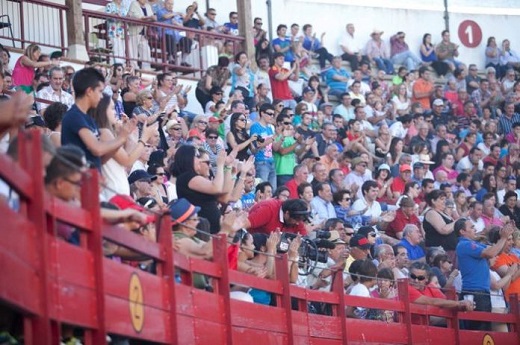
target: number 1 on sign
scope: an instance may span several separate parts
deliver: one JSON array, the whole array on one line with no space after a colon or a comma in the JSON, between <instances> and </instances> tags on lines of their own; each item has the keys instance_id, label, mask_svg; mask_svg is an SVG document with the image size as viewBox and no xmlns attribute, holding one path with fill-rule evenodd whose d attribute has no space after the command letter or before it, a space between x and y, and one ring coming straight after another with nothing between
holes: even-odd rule
<instances>
[{"instance_id":1,"label":"number 1 on sign","mask_svg":"<svg viewBox=\"0 0 520 345\"><path fill-rule=\"evenodd\" d=\"M471 25L468 25L466 28L465 33L467 36L469 45L472 45L473 43L473 29Z\"/></svg>"}]
</instances>

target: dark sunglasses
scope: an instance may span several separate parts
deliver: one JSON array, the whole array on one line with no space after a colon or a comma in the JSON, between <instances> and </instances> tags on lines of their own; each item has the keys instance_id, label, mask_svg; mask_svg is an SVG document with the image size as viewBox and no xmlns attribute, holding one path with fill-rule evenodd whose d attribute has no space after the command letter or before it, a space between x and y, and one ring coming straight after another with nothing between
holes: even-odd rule
<instances>
[{"instance_id":1,"label":"dark sunglasses","mask_svg":"<svg viewBox=\"0 0 520 345\"><path fill-rule=\"evenodd\" d=\"M217 136L208 136L208 139L216 139L219 137Z\"/></svg>"},{"instance_id":2,"label":"dark sunglasses","mask_svg":"<svg viewBox=\"0 0 520 345\"><path fill-rule=\"evenodd\" d=\"M156 173L157 176L166 176L166 173Z\"/></svg>"},{"instance_id":3,"label":"dark sunglasses","mask_svg":"<svg viewBox=\"0 0 520 345\"><path fill-rule=\"evenodd\" d=\"M343 198L343 201L349 201L352 199L350 198Z\"/></svg>"},{"instance_id":4,"label":"dark sunglasses","mask_svg":"<svg viewBox=\"0 0 520 345\"><path fill-rule=\"evenodd\" d=\"M349 232L351 233L348 232L344 233L348 236L353 236L354 234L354 232Z\"/></svg>"},{"instance_id":5,"label":"dark sunglasses","mask_svg":"<svg viewBox=\"0 0 520 345\"><path fill-rule=\"evenodd\" d=\"M410 276L411 279L414 280L422 281L426 279L426 277L424 276L416 276L415 274L411 273Z\"/></svg>"},{"instance_id":6,"label":"dark sunglasses","mask_svg":"<svg viewBox=\"0 0 520 345\"><path fill-rule=\"evenodd\" d=\"M283 125L291 125L291 122L283 122Z\"/></svg>"}]
</instances>

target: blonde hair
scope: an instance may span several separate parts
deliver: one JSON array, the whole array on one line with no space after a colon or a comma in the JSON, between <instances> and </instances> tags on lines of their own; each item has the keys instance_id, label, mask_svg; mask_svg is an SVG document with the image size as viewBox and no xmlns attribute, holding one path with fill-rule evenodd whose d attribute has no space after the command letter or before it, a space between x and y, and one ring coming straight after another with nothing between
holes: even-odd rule
<instances>
[{"instance_id":1,"label":"blonde hair","mask_svg":"<svg viewBox=\"0 0 520 345\"><path fill-rule=\"evenodd\" d=\"M517 230L513 232L512 237L513 237L513 241L515 241L520 238L520 230Z\"/></svg>"},{"instance_id":2,"label":"blonde hair","mask_svg":"<svg viewBox=\"0 0 520 345\"><path fill-rule=\"evenodd\" d=\"M148 90L143 90L139 92L138 93L136 96L136 103L141 106L142 105L144 104L144 100L148 98L149 96L149 95L153 97L150 91Z\"/></svg>"},{"instance_id":3,"label":"blonde hair","mask_svg":"<svg viewBox=\"0 0 520 345\"><path fill-rule=\"evenodd\" d=\"M24 54L26 56L30 59L32 60L33 58L34 53L38 51L41 51L41 49L38 45L34 44L31 44L25 49Z\"/></svg>"}]
</instances>

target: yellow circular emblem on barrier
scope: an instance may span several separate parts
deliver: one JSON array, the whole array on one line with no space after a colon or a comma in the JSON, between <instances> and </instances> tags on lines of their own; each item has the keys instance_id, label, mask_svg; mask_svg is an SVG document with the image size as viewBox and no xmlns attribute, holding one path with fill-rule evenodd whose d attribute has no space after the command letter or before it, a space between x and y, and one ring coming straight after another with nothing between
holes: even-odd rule
<instances>
[{"instance_id":1,"label":"yellow circular emblem on barrier","mask_svg":"<svg viewBox=\"0 0 520 345\"><path fill-rule=\"evenodd\" d=\"M133 328L138 334L143 329L144 321L143 289L139 277L136 272L132 273L129 285L129 303L130 315Z\"/></svg>"},{"instance_id":2,"label":"yellow circular emblem on barrier","mask_svg":"<svg viewBox=\"0 0 520 345\"><path fill-rule=\"evenodd\" d=\"M486 334L483 339L483 340L482 344L485 345L493 345L495 344L493 338L490 336L492 335Z\"/></svg>"}]
</instances>

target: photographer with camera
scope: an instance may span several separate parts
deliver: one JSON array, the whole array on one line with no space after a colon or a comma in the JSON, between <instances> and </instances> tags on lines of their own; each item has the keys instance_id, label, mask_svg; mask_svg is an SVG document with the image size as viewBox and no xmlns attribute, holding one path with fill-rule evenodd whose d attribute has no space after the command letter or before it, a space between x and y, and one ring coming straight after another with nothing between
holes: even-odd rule
<instances>
[{"instance_id":1,"label":"photographer with camera","mask_svg":"<svg viewBox=\"0 0 520 345\"><path fill-rule=\"evenodd\" d=\"M263 233L268 234L273 230L278 229L283 232L305 235L307 234L304 221L308 218L310 214L307 203L303 200L299 199L290 199L283 202L278 199L271 199L259 202L252 207L249 212L248 221L245 228L249 229L251 233Z\"/></svg>"},{"instance_id":2,"label":"photographer with camera","mask_svg":"<svg viewBox=\"0 0 520 345\"><path fill-rule=\"evenodd\" d=\"M333 274L339 270L343 271L347 259L349 254L346 242L341 239L339 233L333 230L329 232L325 231L317 231L315 240L304 239L300 251L300 257L306 257L309 261L309 266L313 267L306 279L306 287L313 290L327 291L331 290ZM330 305L319 302L311 302L310 309L319 314L331 315Z\"/></svg>"}]
</instances>

